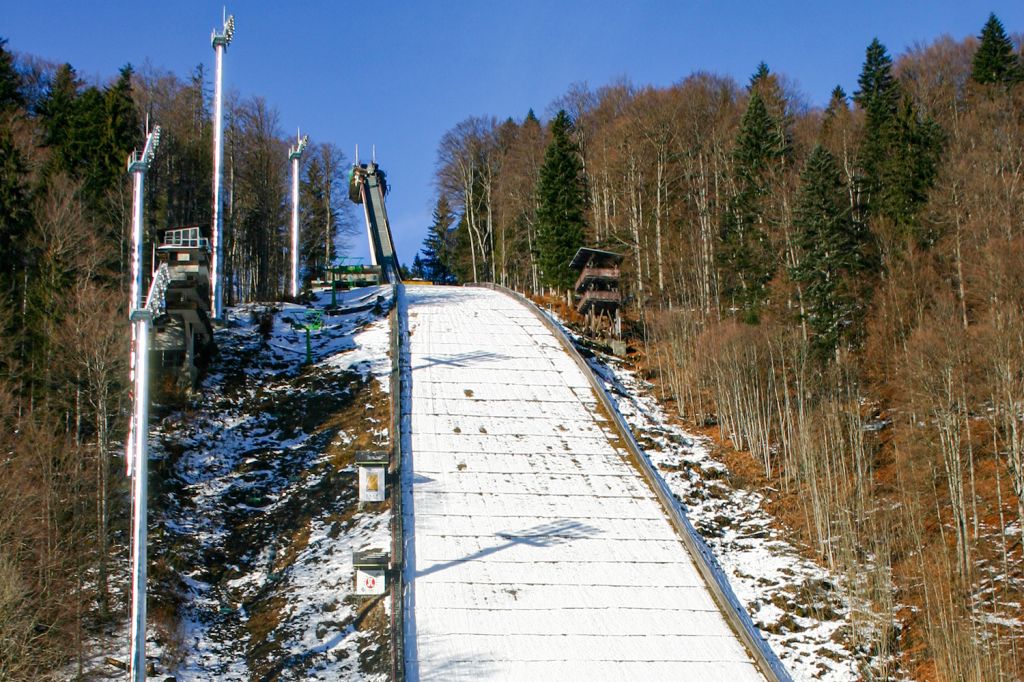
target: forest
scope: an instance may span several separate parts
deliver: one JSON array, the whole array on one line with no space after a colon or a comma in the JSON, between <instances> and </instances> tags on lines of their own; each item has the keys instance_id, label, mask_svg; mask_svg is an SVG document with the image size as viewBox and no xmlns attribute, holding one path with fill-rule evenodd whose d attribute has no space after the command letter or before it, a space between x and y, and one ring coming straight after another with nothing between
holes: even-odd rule
<instances>
[{"instance_id":1,"label":"forest","mask_svg":"<svg viewBox=\"0 0 1024 682\"><path fill-rule=\"evenodd\" d=\"M152 267L150 247L166 229L198 225L209 231L212 208L211 78L200 66L187 79L157 70L136 71L126 65L110 83L86 83L70 64L51 64L30 55L13 54L0 39L0 327L0 509L0 641L0 680L75 677L89 639L122 631L126 622L129 498L122 451L128 413L128 252L131 224L132 187L126 166L127 155L143 143L147 121L162 127L161 145L147 176L145 269ZM289 143L281 131L277 111L261 98L231 95L225 106L225 253L226 303L283 298L288 280ZM318 142L304 154L301 187L303 254L307 282L338 258L353 224L345 187L346 158L332 143Z\"/></svg>"},{"instance_id":2,"label":"forest","mask_svg":"<svg viewBox=\"0 0 1024 682\"><path fill-rule=\"evenodd\" d=\"M991 14L975 39L941 38L894 56L876 39L867 46L855 92L835 87L825 108L811 106L789 78L759 63L746 83L700 71L668 87L637 87L623 80L595 88L575 84L553 105L547 126L531 110L520 120L474 115L454 125L438 143L434 221L413 273L435 281L489 281L559 300L576 278L565 266L581 245L622 252L626 327L640 367L678 417L754 464L750 482L769 494L772 510L836 576L855 607L851 634L866 663L859 669L862 679L997 680L1024 676L1022 611L1024 512L1024 66L1020 45Z\"/></svg>"},{"instance_id":3,"label":"forest","mask_svg":"<svg viewBox=\"0 0 1024 682\"><path fill-rule=\"evenodd\" d=\"M680 420L731 450L751 485L768 492L772 511L835 576L856 607L852 625L866 679L1005 680L1024 678L1024 422L1024 67L1020 42L991 15L973 38L936 40L893 55L877 39L867 46L855 92L835 88L825 108L812 106L790 78L758 63L747 82L698 71L667 87L635 86L627 81L569 87L543 123L531 110L520 120L474 115L454 125L439 141L434 222L410 273L440 282L495 282L534 294L563 294L574 280L566 262L582 244L624 253L625 330L639 366ZM188 77L126 66L108 82L85 82L71 66L11 52L0 39L0 470L0 616L0 679L37 679L81 665L88 639L120 630L125 616L128 499L122 452L128 407L127 257L132 194L124 163L151 122L165 131L147 181L147 244L168 228L211 224L210 77L200 66ZM287 280L288 144L274 107L261 98L231 95L225 118L225 303L284 298ZM345 199L346 159L336 146L317 141L303 159L302 216L307 281L334 259L353 221Z\"/></svg>"}]
</instances>

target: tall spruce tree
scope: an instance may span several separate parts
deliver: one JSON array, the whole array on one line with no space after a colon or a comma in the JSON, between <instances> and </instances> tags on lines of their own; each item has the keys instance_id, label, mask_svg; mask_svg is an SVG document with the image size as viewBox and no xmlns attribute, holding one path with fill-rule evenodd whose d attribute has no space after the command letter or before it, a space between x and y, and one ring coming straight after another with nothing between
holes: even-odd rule
<instances>
[{"instance_id":1,"label":"tall spruce tree","mask_svg":"<svg viewBox=\"0 0 1024 682\"><path fill-rule=\"evenodd\" d=\"M854 93L854 101L865 113L864 137L859 150L858 163L860 168L859 193L862 204L860 208L864 214L870 211L871 201L878 193L882 183L883 168L889 151L893 125L901 95L899 84L891 73L892 61L883 45L875 38L867 48L865 61L858 82L859 89Z\"/></svg>"},{"instance_id":2,"label":"tall spruce tree","mask_svg":"<svg viewBox=\"0 0 1024 682\"><path fill-rule=\"evenodd\" d=\"M831 93L829 103L826 108L824 114L823 126L828 126L837 116L849 111L849 107L846 93L841 86L837 85Z\"/></svg>"},{"instance_id":3,"label":"tall spruce tree","mask_svg":"<svg viewBox=\"0 0 1024 682\"><path fill-rule=\"evenodd\" d=\"M568 266L576 252L584 243L586 193L581 160L576 146L571 137L572 123L565 110L560 110L551 125L552 140L547 147L537 186L537 259L543 284L563 289L571 287L576 278Z\"/></svg>"},{"instance_id":4,"label":"tall spruce tree","mask_svg":"<svg viewBox=\"0 0 1024 682\"><path fill-rule=\"evenodd\" d=\"M10 131L0 126L0 302L9 303L16 300L14 293L22 280L17 274L22 271L24 264L24 252L32 219L26 165L13 141Z\"/></svg>"},{"instance_id":5,"label":"tall spruce tree","mask_svg":"<svg viewBox=\"0 0 1024 682\"><path fill-rule=\"evenodd\" d=\"M1007 84L1019 82L1024 79L1024 70L1019 57L1014 51L1013 45L1000 21L993 12L989 17L979 37L980 43L973 59L972 79L982 84L1000 83Z\"/></svg>"},{"instance_id":6,"label":"tall spruce tree","mask_svg":"<svg viewBox=\"0 0 1024 682\"><path fill-rule=\"evenodd\" d=\"M443 192L435 205L433 213L433 221L422 247L424 277L435 283L444 284L454 283L455 277L451 260L453 248L451 230L454 219L447 196Z\"/></svg>"},{"instance_id":7,"label":"tall spruce tree","mask_svg":"<svg viewBox=\"0 0 1024 682\"><path fill-rule=\"evenodd\" d=\"M722 219L718 254L723 294L738 309L742 317L749 322L757 322L760 308L767 295L767 285L775 272L777 260L770 243L767 203L772 187L772 173L788 152L788 145L779 123L768 111L759 91L754 89L742 119L733 156L733 169L736 192L731 198Z\"/></svg>"},{"instance_id":8,"label":"tall spruce tree","mask_svg":"<svg viewBox=\"0 0 1024 682\"><path fill-rule=\"evenodd\" d=\"M54 151L48 170L63 170L69 172L73 171L68 145L73 136L77 102L82 84L71 64L64 63L56 70L47 93L40 105L41 120L44 133L44 143Z\"/></svg>"},{"instance_id":9,"label":"tall spruce tree","mask_svg":"<svg viewBox=\"0 0 1024 682\"><path fill-rule=\"evenodd\" d=\"M15 68L12 55L6 48L7 40L0 37L0 112L16 107L25 106L25 101L21 89L21 80Z\"/></svg>"},{"instance_id":10,"label":"tall spruce tree","mask_svg":"<svg viewBox=\"0 0 1024 682\"><path fill-rule=\"evenodd\" d=\"M417 252L414 257L414 261L409 271L412 279L422 280L426 278L426 270L424 261L419 252Z\"/></svg>"},{"instance_id":11,"label":"tall spruce tree","mask_svg":"<svg viewBox=\"0 0 1024 682\"><path fill-rule=\"evenodd\" d=\"M918 216L936 175L942 144L941 130L935 121L921 113L902 89L892 73L892 60L876 37L869 46L854 100L865 113L864 135L858 154L858 220L864 222L870 218L885 217L897 226L897 231L922 243L928 239L921 231Z\"/></svg>"},{"instance_id":12,"label":"tall spruce tree","mask_svg":"<svg viewBox=\"0 0 1024 682\"><path fill-rule=\"evenodd\" d=\"M830 152L818 144L809 156L801 175L801 183L795 203L794 224L797 230L797 241L801 257L790 273L794 280L802 283L803 306L814 346L827 357L841 343L850 343L857 337L863 308L864 277L871 265L868 231L854 219L838 164Z\"/></svg>"},{"instance_id":13,"label":"tall spruce tree","mask_svg":"<svg viewBox=\"0 0 1024 682\"><path fill-rule=\"evenodd\" d=\"M132 95L134 70L128 63L120 70L118 79L104 90L104 104L106 124L102 140L102 146L104 161L104 179L107 187L111 187L125 175L125 160L128 153L138 145L143 131Z\"/></svg>"}]
</instances>

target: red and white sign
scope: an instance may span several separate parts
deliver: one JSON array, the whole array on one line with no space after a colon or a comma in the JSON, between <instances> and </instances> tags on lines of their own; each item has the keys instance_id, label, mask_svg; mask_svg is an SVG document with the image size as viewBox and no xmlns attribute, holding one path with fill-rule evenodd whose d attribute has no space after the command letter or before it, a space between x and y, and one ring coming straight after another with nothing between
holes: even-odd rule
<instances>
[{"instance_id":1,"label":"red and white sign","mask_svg":"<svg viewBox=\"0 0 1024 682\"><path fill-rule=\"evenodd\" d=\"M360 568L356 568L356 595L377 595L384 594L385 590L385 581L383 569Z\"/></svg>"}]
</instances>

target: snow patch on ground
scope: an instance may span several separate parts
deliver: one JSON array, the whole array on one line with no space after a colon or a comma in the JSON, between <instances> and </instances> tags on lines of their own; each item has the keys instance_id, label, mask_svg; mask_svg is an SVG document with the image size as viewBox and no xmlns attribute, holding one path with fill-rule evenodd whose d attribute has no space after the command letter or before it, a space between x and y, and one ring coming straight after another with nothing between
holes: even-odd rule
<instances>
[{"instance_id":1,"label":"snow patch on ground","mask_svg":"<svg viewBox=\"0 0 1024 682\"><path fill-rule=\"evenodd\" d=\"M274 679L377 680L387 676L363 672L361 659L368 649L381 646L352 624L361 602L353 598L353 550L389 547L390 510L355 510L354 470L337 468L326 454L327 447L351 444L356 434L325 426L333 410L367 410L367 406L354 402L359 380L376 382L386 391L390 368L387 310L391 302L390 286L342 292L337 310L322 313L323 327L309 333L313 367L302 368L307 355L306 332L295 327L311 321L310 307L287 303L243 305L225 310L225 325L215 333L221 353L206 374L197 398L188 410L168 416L152 428L152 456L167 485L157 485L153 525L157 528L151 558L171 565L162 577L183 602L177 611L185 616L173 641L163 640L152 626L147 651L179 680L252 680L251 660L258 660ZM382 448L387 441L387 420L378 424L362 422ZM280 526L300 517L309 519L304 526L283 530ZM322 309L331 302L330 293L320 293L313 304Z\"/></svg>"},{"instance_id":2,"label":"snow patch on ground","mask_svg":"<svg viewBox=\"0 0 1024 682\"><path fill-rule=\"evenodd\" d=\"M726 465L712 458L709 440L675 426L658 403L652 387L614 358L604 356L588 360L653 464L679 500L685 505L689 518L723 567L738 598L795 680L853 681L859 679L854 652L845 647L842 631L849 623L850 609L835 578L818 565L802 556L797 548L780 537L772 517L762 509L763 495L731 487L725 479Z\"/></svg>"}]
</instances>

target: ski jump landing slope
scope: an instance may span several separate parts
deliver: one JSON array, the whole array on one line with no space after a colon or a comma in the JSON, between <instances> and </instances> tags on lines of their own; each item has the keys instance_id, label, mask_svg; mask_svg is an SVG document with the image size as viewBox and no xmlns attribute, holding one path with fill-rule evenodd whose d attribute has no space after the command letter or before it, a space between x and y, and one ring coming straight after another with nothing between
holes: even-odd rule
<instances>
[{"instance_id":1,"label":"ski jump landing slope","mask_svg":"<svg viewBox=\"0 0 1024 682\"><path fill-rule=\"evenodd\" d=\"M403 498L406 541L406 674L408 680L727 680L731 682L765 679L723 616L655 496L627 458L627 451L599 406L585 375L532 311L504 293L478 288L406 287L411 391L408 450L403 467Z\"/></svg>"}]
</instances>

